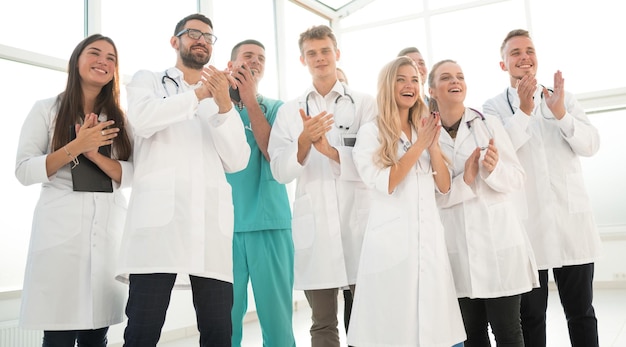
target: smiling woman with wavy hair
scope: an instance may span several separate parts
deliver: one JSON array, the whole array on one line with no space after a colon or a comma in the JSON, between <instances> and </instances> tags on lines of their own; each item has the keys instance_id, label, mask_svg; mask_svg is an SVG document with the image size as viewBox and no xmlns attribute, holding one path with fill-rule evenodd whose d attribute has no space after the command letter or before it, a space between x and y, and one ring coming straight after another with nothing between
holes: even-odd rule
<instances>
[{"instance_id":1,"label":"smiling woman with wavy hair","mask_svg":"<svg viewBox=\"0 0 626 347\"><path fill-rule=\"evenodd\" d=\"M450 186L450 176L438 142L440 128L438 115L429 116L420 93L421 84L417 68L410 58L404 56L387 63L380 73L377 98L379 112L378 119L363 126L359 130L353 156L359 175L371 191L371 208L363 242L357 285L348 334L348 344L361 347L376 346L450 346L464 340L465 336L445 244L443 229L435 201L436 192L447 193Z\"/></svg>"}]
</instances>

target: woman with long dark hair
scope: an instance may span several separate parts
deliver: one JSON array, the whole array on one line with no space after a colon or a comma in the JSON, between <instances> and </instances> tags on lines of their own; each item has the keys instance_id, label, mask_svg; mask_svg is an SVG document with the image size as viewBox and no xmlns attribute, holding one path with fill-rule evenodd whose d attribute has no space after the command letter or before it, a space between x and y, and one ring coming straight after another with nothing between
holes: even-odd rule
<instances>
[{"instance_id":1,"label":"woman with long dark hair","mask_svg":"<svg viewBox=\"0 0 626 347\"><path fill-rule=\"evenodd\" d=\"M34 212L30 242L23 289L20 326L26 329L44 330L43 346L74 346L77 340L79 345L106 346L108 326L122 322L126 288L115 280L115 266L126 210L126 201L119 189L130 184L133 172L130 161L132 147L125 116L120 105L119 80L117 48L110 38L95 33L79 43L69 59L67 87L59 96L35 102L22 127L17 153L15 175L24 186L40 183L42 187L40 197ZM79 186L77 182L87 180L87 186ZM101 180L105 183L101 190L98 185Z\"/></svg>"}]
</instances>

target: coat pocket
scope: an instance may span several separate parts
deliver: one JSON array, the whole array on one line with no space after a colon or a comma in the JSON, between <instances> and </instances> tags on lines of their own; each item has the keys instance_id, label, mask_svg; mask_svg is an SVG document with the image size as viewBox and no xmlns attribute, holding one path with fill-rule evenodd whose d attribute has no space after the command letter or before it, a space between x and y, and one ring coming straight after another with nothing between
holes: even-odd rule
<instances>
[{"instance_id":1,"label":"coat pocket","mask_svg":"<svg viewBox=\"0 0 626 347\"><path fill-rule=\"evenodd\" d=\"M295 250L310 248L313 244L315 237L315 222L312 204L310 196L304 195L295 200L293 205L292 232L292 236Z\"/></svg>"},{"instance_id":2,"label":"coat pocket","mask_svg":"<svg viewBox=\"0 0 626 347\"><path fill-rule=\"evenodd\" d=\"M567 175L567 189L568 197L569 213L578 213L591 212L592 208L590 202L584 183L584 179L582 173L571 173Z\"/></svg>"},{"instance_id":3,"label":"coat pocket","mask_svg":"<svg viewBox=\"0 0 626 347\"><path fill-rule=\"evenodd\" d=\"M361 261L359 271L368 274L378 273L394 267L408 259L409 249L409 243L408 232L405 218L398 217L367 229L365 235L361 253Z\"/></svg>"},{"instance_id":4,"label":"coat pocket","mask_svg":"<svg viewBox=\"0 0 626 347\"><path fill-rule=\"evenodd\" d=\"M135 186L133 189L135 194L132 199L131 206L133 213L131 218L134 228L143 228L160 227L170 223L174 216L175 192L175 185L174 181L175 173L175 168L170 168L149 173L142 177L138 177L134 178Z\"/></svg>"},{"instance_id":5,"label":"coat pocket","mask_svg":"<svg viewBox=\"0 0 626 347\"><path fill-rule=\"evenodd\" d=\"M225 182L219 185L218 204L219 216L217 217L219 221L219 228L222 234L230 239L234 238L233 237L234 227L234 207L232 201L232 189L230 185Z\"/></svg>"}]
</instances>

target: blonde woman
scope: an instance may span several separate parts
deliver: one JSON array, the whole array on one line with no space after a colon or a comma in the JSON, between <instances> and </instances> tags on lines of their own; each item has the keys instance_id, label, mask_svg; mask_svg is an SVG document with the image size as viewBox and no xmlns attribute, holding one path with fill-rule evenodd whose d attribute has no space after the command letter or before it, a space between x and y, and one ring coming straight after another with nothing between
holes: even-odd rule
<instances>
[{"instance_id":1,"label":"blonde woman","mask_svg":"<svg viewBox=\"0 0 626 347\"><path fill-rule=\"evenodd\" d=\"M378 119L363 126L358 134L353 156L358 172L367 186L373 190L371 208L361 255L356 291L347 342L355 346L449 346L464 340L465 336L446 250L443 227L436 207L435 192L447 193L450 188L450 176L438 142L440 129L438 115L429 116L420 92L420 77L416 66L410 58L403 56L395 59L386 65L380 73L378 85Z\"/></svg>"}]
</instances>

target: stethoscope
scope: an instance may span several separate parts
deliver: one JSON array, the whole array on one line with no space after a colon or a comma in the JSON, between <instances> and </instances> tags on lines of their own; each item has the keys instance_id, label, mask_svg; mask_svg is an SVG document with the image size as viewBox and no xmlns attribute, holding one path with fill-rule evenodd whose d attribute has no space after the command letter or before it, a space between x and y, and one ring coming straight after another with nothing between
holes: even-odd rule
<instances>
[{"instance_id":1,"label":"stethoscope","mask_svg":"<svg viewBox=\"0 0 626 347\"><path fill-rule=\"evenodd\" d=\"M264 98L261 94L257 94L257 96L256 98L260 108L263 114L266 115L267 113L267 107L264 103ZM239 101L241 102L233 102L239 111L241 111L246 108L245 104L242 103L244 102Z\"/></svg>"},{"instance_id":2,"label":"stethoscope","mask_svg":"<svg viewBox=\"0 0 626 347\"><path fill-rule=\"evenodd\" d=\"M424 174L435 174L435 173L432 169L432 164L429 160L428 164L428 168L424 169L422 166L422 160L421 155L418 159L416 163L417 167L416 172ZM411 148L412 144L410 140L406 140L406 141L401 137L400 136L399 140L402 146L402 149L404 153L409 152L407 151ZM414 129L412 127L411 131L413 136Z\"/></svg>"},{"instance_id":3,"label":"stethoscope","mask_svg":"<svg viewBox=\"0 0 626 347\"><path fill-rule=\"evenodd\" d=\"M178 94L179 90L179 86L180 87L176 80L169 76L167 69L164 73L164 76L162 77L161 82L166 93L168 98L170 95L170 94L167 88L166 81L167 80L171 82L175 85L176 90L176 94Z\"/></svg>"},{"instance_id":4,"label":"stethoscope","mask_svg":"<svg viewBox=\"0 0 626 347\"><path fill-rule=\"evenodd\" d=\"M349 130L353 123L356 115L356 106L353 98L347 91L345 85L342 84L344 93L342 96L341 94L334 100L335 106L334 116L335 122L335 126L342 130ZM344 105L348 103L348 100L351 105L352 111L350 115L347 115L347 112L343 112L343 107L339 107L339 105ZM308 93L305 99L305 107L306 115L309 116L310 115L308 102L309 98L312 93ZM336 112L341 109L342 112ZM347 100L345 101L340 102L342 100Z\"/></svg>"},{"instance_id":5,"label":"stethoscope","mask_svg":"<svg viewBox=\"0 0 626 347\"><path fill-rule=\"evenodd\" d=\"M261 94L257 94L257 101L261 110L264 115L267 115L267 107L264 103L264 98ZM242 103L244 102L235 102L234 104L239 112L241 113L247 107ZM248 125L244 124L244 127L246 130L253 131L251 124L250 122ZM246 112L248 112L247 109Z\"/></svg>"},{"instance_id":6,"label":"stethoscope","mask_svg":"<svg viewBox=\"0 0 626 347\"><path fill-rule=\"evenodd\" d=\"M490 139L495 138L487 123L485 117L482 113L475 109L469 108L472 111L477 114L477 117L472 118L472 119L465 122L467 127L472 134L476 145L478 147L482 150L488 149L488 145L482 146L479 143L478 138L476 134L478 124L482 123L486 131L485 135ZM476 120L481 120L480 123L473 122Z\"/></svg>"},{"instance_id":7,"label":"stethoscope","mask_svg":"<svg viewBox=\"0 0 626 347\"><path fill-rule=\"evenodd\" d=\"M510 99L509 92L510 90L507 86L506 94L507 102L509 106L510 110L513 115L515 114L515 112ZM544 114L544 112L541 112L544 119L555 119L552 117L546 117ZM551 93L553 93L553 90L549 88L546 89ZM543 101L543 91L541 94L541 98ZM539 85L543 88L545 86L541 85Z\"/></svg>"}]
</instances>

